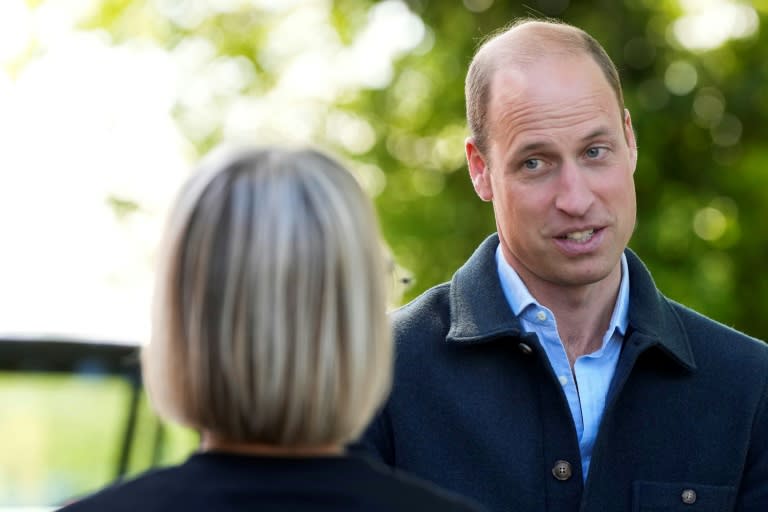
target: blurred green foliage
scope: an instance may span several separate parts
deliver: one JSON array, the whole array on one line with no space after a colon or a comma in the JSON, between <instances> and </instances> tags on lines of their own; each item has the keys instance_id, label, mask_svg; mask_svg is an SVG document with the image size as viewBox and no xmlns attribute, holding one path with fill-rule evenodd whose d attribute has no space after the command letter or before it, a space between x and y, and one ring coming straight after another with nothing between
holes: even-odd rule
<instances>
[{"instance_id":1,"label":"blurred green foliage","mask_svg":"<svg viewBox=\"0 0 768 512\"><path fill-rule=\"evenodd\" d=\"M362 151L351 151L329 133L315 133L315 142L349 158L359 169L369 169L378 185L373 187L385 234L400 264L416 277L404 300L451 276L481 240L494 230L491 207L475 198L463 161L464 117L463 81L466 67L479 40L517 16L554 16L584 28L602 42L622 73L627 105L632 113L641 151L636 176L639 222L631 245L649 265L661 289L669 296L723 322L761 338L768 338L768 317L762 310L768 299L768 282L760 264L765 256L768 203L768 150L761 127L768 116L768 35L759 29L747 37L732 39L712 49L693 51L680 44L673 30L683 12L679 2L670 0L596 0L581 2L562 0L529 0L525 3L484 0L445 1L409 0L407 8L420 17L426 29L419 46L396 59L391 80L381 86L360 86L334 98L326 110L364 120L372 129L376 140ZM224 8L196 19L173 16L171 11L200 2L132 0L104 0L84 27L106 30L117 44L136 39L150 40L171 51L189 37L206 39L220 56L246 59L253 71L249 82L238 94L257 96L267 93L279 82L281 69L261 52L266 35L292 11L253 7ZM351 45L372 10L382 3L369 0L307 2L331 7L330 23L341 45ZM201 153L223 138L220 124L204 132L188 131L188 136ZM731 5L749 5L760 23L767 21L768 1L741 3L732 0ZM183 128L191 112L181 104L176 115Z\"/></svg>"}]
</instances>

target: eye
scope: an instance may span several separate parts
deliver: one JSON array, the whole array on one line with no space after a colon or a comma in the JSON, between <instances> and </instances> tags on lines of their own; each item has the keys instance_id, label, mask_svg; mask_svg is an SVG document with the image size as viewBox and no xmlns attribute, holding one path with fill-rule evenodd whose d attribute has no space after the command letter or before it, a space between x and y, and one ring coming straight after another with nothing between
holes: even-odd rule
<instances>
[{"instance_id":1,"label":"eye","mask_svg":"<svg viewBox=\"0 0 768 512\"><path fill-rule=\"evenodd\" d=\"M602 147L591 147L586 150L585 155L590 159L595 159L599 158L604 155L608 148Z\"/></svg>"},{"instance_id":2,"label":"eye","mask_svg":"<svg viewBox=\"0 0 768 512\"><path fill-rule=\"evenodd\" d=\"M541 166L541 160L537 159L528 159L524 161L523 165L525 169L530 170L536 170L540 168Z\"/></svg>"}]
</instances>

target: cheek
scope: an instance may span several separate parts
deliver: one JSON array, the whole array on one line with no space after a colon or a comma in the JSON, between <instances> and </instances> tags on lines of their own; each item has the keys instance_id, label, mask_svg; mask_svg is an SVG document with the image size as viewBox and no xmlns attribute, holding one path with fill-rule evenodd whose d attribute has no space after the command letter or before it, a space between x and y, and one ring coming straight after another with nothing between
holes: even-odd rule
<instances>
[{"instance_id":1,"label":"cheek","mask_svg":"<svg viewBox=\"0 0 768 512\"><path fill-rule=\"evenodd\" d=\"M634 210L636 205L636 199L634 182L631 173L624 182L622 187L623 193L627 207Z\"/></svg>"},{"instance_id":2,"label":"cheek","mask_svg":"<svg viewBox=\"0 0 768 512\"><path fill-rule=\"evenodd\" d=\"M619 208L634 208L635 202L635 189L632 174L628 173L616 173L612 179L606 179L600 180L598 186L599 194L603 199Z\"/></svg>"},{"instance_id":3,"label":"cheek","mask_svg":"<svg viewBox=\"0 0 768 512\"><path fill-rule=\"evenodd\" d=\"M636 223L636 201L634 183L630 180L624 181L607 194L611 199L608 208L619 223L620 229L625 233L626 241L630 238Z\"/></svg>"},{"instance_id":4,"label":"cheek","mask_svg":"<svg viewBox=\"0 0 768 512\"><path fill-rule=\"evenodd\" d=\"M546 197L538 191L518 191L513 194L505 194L503 203L497 212L502 214L501 222L510 235L520 240L534 237L534 233L538 233L543 225L547 224L551 218L552 210Z\"/></svg>"}]
</instances>

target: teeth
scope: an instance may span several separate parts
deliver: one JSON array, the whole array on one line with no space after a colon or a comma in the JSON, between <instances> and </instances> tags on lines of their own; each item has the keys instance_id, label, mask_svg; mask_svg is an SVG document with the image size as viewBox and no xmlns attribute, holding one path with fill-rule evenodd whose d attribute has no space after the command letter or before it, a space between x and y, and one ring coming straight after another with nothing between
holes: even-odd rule
<instances>
[{"instance_id":1,"label":"teeth","mask_svg":"<svg viewBox=\"0 0 768 512\"><path fill-rule=\"evenodd\" d=\"M565 238L576 241L581 242L587 241L591 238L594 233L594 229L576 232L572 232L565 235Z\"/></svg>"}]
</instances>

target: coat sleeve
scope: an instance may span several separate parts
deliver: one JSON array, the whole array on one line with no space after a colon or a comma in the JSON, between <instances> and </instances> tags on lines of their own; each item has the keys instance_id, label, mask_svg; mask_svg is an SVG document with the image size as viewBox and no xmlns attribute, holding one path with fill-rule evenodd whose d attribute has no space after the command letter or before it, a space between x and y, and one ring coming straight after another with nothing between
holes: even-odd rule
<instances>
[{"instance_id":1,"label":"coat sleeve","mask_svg":"<svg viewBox=\"0 0 768 512\"><path fill-rule=\"evenodd\" d=\"M376 415L359 440L350 446L351 452L372 457L381 461L390 466L395 466L395 456L393 447L391 426L386 408L385 408Z\"/></svg>"},{"instance_id":2,"label":"coat sleeve","mask_svg":"<svg viewBox=\"0 0 768 512\"><path fill-rule=\"evenodd\" d=\"M764 383L761 401L756 413L752 431L752 435L747 460L738 495L735 512L763 512L768 510L768 377Z\"/></svg>"}]
</instances>

